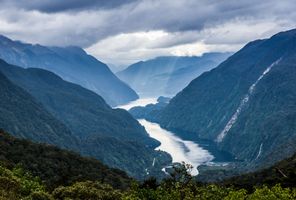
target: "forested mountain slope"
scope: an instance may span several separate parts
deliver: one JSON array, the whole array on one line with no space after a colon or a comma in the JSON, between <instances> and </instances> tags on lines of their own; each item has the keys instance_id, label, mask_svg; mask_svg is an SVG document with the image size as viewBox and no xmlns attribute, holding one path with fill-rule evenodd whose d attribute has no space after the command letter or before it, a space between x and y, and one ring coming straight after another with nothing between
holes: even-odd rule
<instances>
[{"instance_id":1,"label":"forested mountain slope","mask_svg":"<svg viewBox=\"0 0 296 200\"><path fill-rule=\"evenodd\" d=\"M32 95L42 108L65 128L71 135L69 139L60 134L58 137L59 142L47 140L48 133L41 128L47 123L46 119L43 124L35 131L32 126L27 125L31 123L36 124L39 119L35 122L35 118L27 117L27 115L33 116L36 115L35 110L25 106L29 109L24 114L22 106L17 112L12 108L8 111L13 115L17 114L18 119L29 123L22 123L20 127L24 129L21 136L14 129L8 128L16 126L13 120L7 121L7 115L3 115L3 124L0 128L11 131L11 133L17 136L29 139L40 141L37 137L33 136L29 137L27 134L35 133L41 135L46 139L40 140L43 142L54 144L60 147L67 147L80 153L87 156L91 156L100 160L109 166L125 170L130 175L136 178L141 179L151 174L162 175L161 169L165 165L171 162L170 155L153 150L158 145L157 141L149 137L145 130L127 111L119 109L113 109L107 105L101 97L93 92L74 84L65 81L51 72L42 69L32 68L25 69L10 65L3 61L0 61L0 71L4 73L9 79ZM11 103L11 99L17 99L19 95L15 94L6 99L7 105ZM151 165L155 159L155 166ZM26 101L26 96L21 99ZM5 108L6 104L1 107Z\"/></svg>"},{"instance_id":2,"label":"forested mountain slope","mask_svg":"<svg viewBox=\"0 0 296 200\"><path fill-rule=\"evenodd\" d=\"M157 142L150 138L144 129L128 112L118 109L113 109L105 103L105 101L97 94L78 85L67 82L51 72L45 70L34 68L25 69L15 66L10 65L2 61L0 64L0 71L5 74L5 76L32 95L37 100L44 105L48 111L67 126L75 135L81 138L85 138L91 135L99 135L119 138L125 140L136 140L145 144L154 144Z\"/></svg>"},{"instance_id":3,"label":"forested mountain slope","mask_svg":"<svg viewBox=\"0 0 296 200\"><path fill-rule=\"evenodd\" d=\"M28 93L19 87L15 85L9 80L0 72L0 128L4 129L13 133L15 136L30 139L39 142L45 142L50 144L54 144L58 145L62 147L72 148L76 148L77 141L75 139L72 135L70 130L62 123L55 118L39 103Z\"/></svg>"},{"instance_id":4,"label":"forested mountain slope","mask_svg":"<svg viewBox=\"0 0 296 200\"><path fill-rule=\"evenodd\" d=\"M239 51L222 63L216 68L203 74L191 82L183 91L176 95L164 109L157 119L163 127L185 131L192 136L209 139L216 141L220 148L229 152L236 156L239 160L243 160L252 165L248 168L263 166L267 166L266 160L269 160L268 165L292 155L296 152L296 148L295 143L289 143L289 141L295 141L296 135L296 36L296 30L279 33L268 39L251 42ZM187 137L184 133L183 137Z\"/></svg>"},{"instance_id":5,"label":"forested mountain slope","mask_svg":"<svg viewBox=\"0 0 296 200\"><path fill-rule=\"evenodd\" d=\"M106 183L110 184L117 188L122 188L127 187L131 180L126 174L125 172L115 169L110 168L98 161L94 159L81 157L76 153L60 149L51 145L34 143L28 140L16 138L1 130L0 131L0 163L10 168L15 167L19 165L34 175L40 177L45 183L47 187L52 189L60 185L68 185L78 181L93 180L93 181L97 180Z\"/></svg>"}]
</instances>

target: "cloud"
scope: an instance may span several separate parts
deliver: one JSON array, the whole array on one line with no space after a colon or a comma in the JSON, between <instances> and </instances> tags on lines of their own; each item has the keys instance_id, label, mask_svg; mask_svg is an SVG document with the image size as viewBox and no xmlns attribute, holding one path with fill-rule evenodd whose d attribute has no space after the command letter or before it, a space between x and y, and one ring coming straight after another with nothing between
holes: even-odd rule
<instances>
[{"instance_id":1,"label":"cloud","mask_svg":"<svg viewBox=\"0 0 296 200\"><path fill-rule=\"evenodd\" d=\"M160 55L188 55L217 50L222 51L236 50L249 41L264 37L268 37L279 31L295 28L296 24L296 5L293 0L276 0L262 1L252 0L244 1L230 0L226 1L214 0L102 0L95 1L85 0L33 0L29 1L21 0L0 0L0 33L15 39L48 45L77 45L87 49L91 53L95 54L98 58L112 63L127 64L136 60L141 60Z\"/></svg>"},{"instance_id":2,"label":"cloud","mask_svg":"<svg viewBox=\"0 0 296 200\"><path fill-rule=\"evenodd\" d=\"M236 19L214 27L206 28L200 31L191 31L175 32L155 31L128 33L112 36L98 42L86 49L90 53L108 63L113 63L117 65L127 65L140 60L144 60L152 58L156 56L187 56L200 55L206 52L235 52L250 41L260 38L266 38L278 32L283 30L283 26L280 21L279 24L263 20L264 21L258 21L250 20L242 21ZM290 24L285 24L287 29L293 27L289 27Z\"/></svg>"},{"instance_id":3,"label":"cloud","mask_svg":"<svg viewBox=\"0 0 296 200\"><path fill-rule=\"evenodd\" d=\"M90 10L103 9L107 9L119 7L126 4L136 1L137 0L29 0L31 1L25 0L0 0L0 4L4 6L9 8L10 7L18 8L26 10L36 10L41 12L52 13L70 11L76 11L87 10L92 9Z\"/></svg>"}]
</instances>

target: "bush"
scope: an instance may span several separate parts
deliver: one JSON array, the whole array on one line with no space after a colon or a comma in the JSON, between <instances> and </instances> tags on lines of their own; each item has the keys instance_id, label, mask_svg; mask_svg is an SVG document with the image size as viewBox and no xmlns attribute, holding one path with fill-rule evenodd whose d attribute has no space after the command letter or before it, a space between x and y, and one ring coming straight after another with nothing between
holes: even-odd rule
<instances>
[{"instance_id":1,"label":"bush","mask_svg":"<svg viewBox=\"0 0 296 200\"><path fill-rule=\"evenodd\" d=\"M97 182L85 181L87 182L78 182L70 186L65 187L63 186L59 187L53 191L53 197L58 200L74 199L93 200L120 200L121 198L121 193L118 191L113 189L111 186Z\"/></svg>"}]
</instances>

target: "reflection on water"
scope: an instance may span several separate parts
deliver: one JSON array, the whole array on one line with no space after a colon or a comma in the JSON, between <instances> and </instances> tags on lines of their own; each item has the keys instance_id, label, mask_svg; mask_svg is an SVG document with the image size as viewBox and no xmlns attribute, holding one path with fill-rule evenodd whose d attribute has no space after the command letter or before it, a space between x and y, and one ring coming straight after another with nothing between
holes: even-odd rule
<instances>
[{"instance_id":1,"label":"reflection on water","mask_svg":"<svg viewBox=\"0 0 296 200\"><path fill-rule=\"evenodd\" d=\"M122 105L115 107L117 108L121 108L127 110L128 110L133 107L140 106L145 106L149 104L156 104L157 102L157 98L144 98L140 99L137 100L133 101L132 101L127 104Z\"/></svg>"},{"instance_id":2,"label":"reflection on water","mask_svg":"<svg viewBox=\"0 0 296 200\"><path fill-rule=\"evenodd\" d=\"M197 167L202 164L208 163L214 159L214 156L194 142L182 139L178 137L172 132L161 128L157 123L153 123L143 119L140 119L139 122L143 125L150 136L151 137L161 142L161 145L155 149L164 151L168 153L172 156L173 162L180 162L184 161L186 163L190 164L194 167L192 171L192 175L197 175L198 173ZM157 103L157 98L145 98L130 102L127 104L116 107L128 110L133 107L138 106L145 106L149 104L153 104Z\"/></svg>"},{"instance_id":3,"label":"reflection on water","mask_svg":"<svg viewBox=\"0 0 296 200\"><path fill-rule=\"evenodd\" d=\"M184 161L186 163L190 164L194 167L191 175L197 175L198 173L197 167L202 164L207 163L215 158L206 150L202 148L197 144L191 141L182 140L182 139L176 136L171 132L161 128L157 123L153 123L143 119L140 119L139 122L143 125L150 136L161 142L161 145L157 149L168 152L172 156L173 162L180 162Z\"/></svg>"}]
</instances>

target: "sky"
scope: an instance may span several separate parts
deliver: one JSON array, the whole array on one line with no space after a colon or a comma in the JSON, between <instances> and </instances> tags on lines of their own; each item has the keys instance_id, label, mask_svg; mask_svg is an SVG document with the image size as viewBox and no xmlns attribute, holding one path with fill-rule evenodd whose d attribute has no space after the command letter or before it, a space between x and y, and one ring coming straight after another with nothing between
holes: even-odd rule
<instances>
[{"instance_id":1,"label":"sky","mask_svg":"<svg viewBox=\"0 0 296 200\"><path fill-rule=\"evenodd\" d=\"M200 55L206 52L233 52L238 50L248 42L257 39L269 37L278 32L290 29L296 28L296 0L62 0L0 0L0 33L12 39L37 44L56 46L64 46L73 45L82 47L90 54L113 67L123 67L141 60L145 60L159 56L189 56Z\"/></svg>"}]
</instances>

